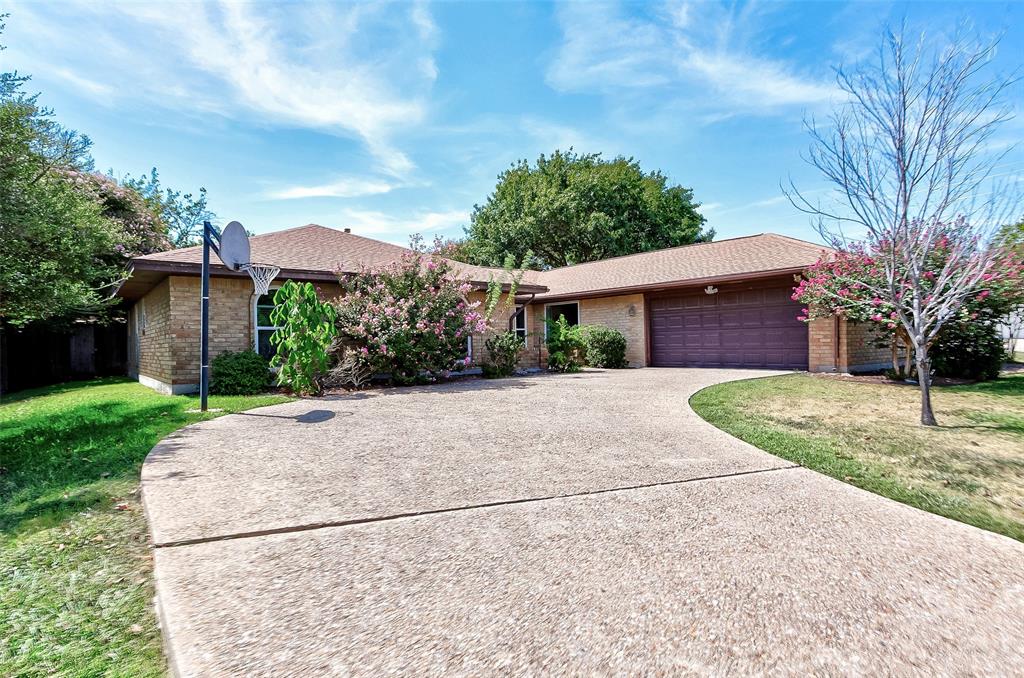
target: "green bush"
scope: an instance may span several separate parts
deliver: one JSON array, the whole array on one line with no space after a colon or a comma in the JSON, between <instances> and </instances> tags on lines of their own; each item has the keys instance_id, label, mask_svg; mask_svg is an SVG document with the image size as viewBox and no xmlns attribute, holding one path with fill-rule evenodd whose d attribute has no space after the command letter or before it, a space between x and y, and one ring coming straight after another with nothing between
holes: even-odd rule
<instances>
[{"instance_id":1,"label":"green bush","mask_svg":"<svg viewBox=\"0 0 1024 678\"><path fill-rule=\"evenodd\" d=\"M985 380L996 379L1006 358L1006 353L1003 341L996 327L992 324L966 321L959 321L948 324L944 327L929 352L934 373L938 376L953 378Z\"/></svg>"},{"instance_id":2,"label":"green bush","mask_svg":"<svg viewBox=\"0 0 1024 678\"><path fill-rule=\"evenodd\" d=\"M607 327L595 325L589 325L580 327L580 333L583 343L586 364L593 367L619 369L627 367L628 362L625 357L626 351L626 338L620 331Z\"/></svg>"},{"instance_id":3,"label":"green bush","mask_svg":"<svg viewBox=\"0 0 1024 678\"><path fill-rule=\"evenodd\" d=\"M524 348L523 340L514 331L510 330L494 336L485 341L485 348L488 356L482 366L483 376L487 378L499 378L511 376L515 371L519 356Z\"/></svg>"},{"instance_id":4,"label":"green bush","mask_svg":"<svg viewBox=\"0 0 1024 678\"><path fill-rule=\"evenodd\" d=\"M278 383L289 388L296 393L318 394L322 389L322 380L328 369L330 360L328 352L336 333L335 323L336 317L334 306L320 298L314 286L310 282L299 283L289 280L274 294L274 308L270 316L270 321L280 328L269 338L276 351L271 364L279 368Z\"/></svg>"},{"instance_id":5,"label":"green bush","mask_svg":"<svg viewBox=\"0 0 1024 678\"><path fill-rule=\"evenodd\" d=\"M268 361L253 350L237 352L226 351L212 359L210 393L222 395L252 395L265 392L270 384L270 374Z\"/></svg>"},{"instance_id":6,"label":"green bush","mask_svg":"<svg viewBox=\"0 0 1024 678\"><path fill-rule=\"evenodd\" d=\"M548 351L548 366L549 370L561 372L578 372L584 364L584 346L579 326L569 326L563 314L555 321L546 318L547 330L546 344Z\"/></svg>"}]
</instances>

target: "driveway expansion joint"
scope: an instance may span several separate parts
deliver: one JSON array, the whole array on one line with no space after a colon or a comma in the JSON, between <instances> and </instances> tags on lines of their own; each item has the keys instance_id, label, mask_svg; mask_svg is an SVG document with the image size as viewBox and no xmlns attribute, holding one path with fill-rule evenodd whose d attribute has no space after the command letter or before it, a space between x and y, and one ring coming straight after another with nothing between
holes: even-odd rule
<instances>
[{"instance_id":1,"label":"driveway expansion joint","mask_svg":"<svg viewBox=\"0 0 1024 678\"><path fill-rule=\"evenodd\" d=\"M570 493L488 502L470 505L427 510L406 512L381 516L333 521L324 521L299 525L210 536L154 543L152 548L169 548L275 535L304 532L322 529L344 527L393 521L403 519L461 512L489 508L534 503L612 493L625 492L645 489L725 479L802 468L798 463L792 465L749 470L692 478L599 489Z\"/></svg>"}]
</instances>

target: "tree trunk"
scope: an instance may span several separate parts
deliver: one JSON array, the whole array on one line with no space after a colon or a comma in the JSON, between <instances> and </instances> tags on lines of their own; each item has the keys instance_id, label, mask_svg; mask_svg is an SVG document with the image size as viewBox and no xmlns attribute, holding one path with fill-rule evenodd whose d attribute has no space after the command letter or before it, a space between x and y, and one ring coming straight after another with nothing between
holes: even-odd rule
<instances>
[{"instance_id":1,"label":"tree trunk","mask_svg":"<svg viewBox=\"0 0 1024 678\"><path fill-rule=\"evenodd\" d=\"M930 386L931 388L930 360L927 354L927 347L919 344L916 348L916 363L919 385L921 396L921 424L925 426L938 426L932 408Z\"/></svg>"}]
</instances>

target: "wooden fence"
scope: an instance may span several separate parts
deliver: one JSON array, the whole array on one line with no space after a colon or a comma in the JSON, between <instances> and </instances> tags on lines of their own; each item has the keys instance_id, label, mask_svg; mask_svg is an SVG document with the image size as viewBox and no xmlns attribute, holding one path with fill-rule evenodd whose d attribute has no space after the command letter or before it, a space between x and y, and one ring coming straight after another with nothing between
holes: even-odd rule
<instances>
[{"instance_id":1,"label":"wooden fence","mask_svg":"<svg viewBox=\"0 0 1024 678\"><path fill-rule=\"evenodd\" d=\"M30 326L21 329L5 327L0 335L0 393L7 394L24 389L101 376L125 375L127 371L127 332L125 322L114 322L107 325L88 323L76 324L66 330L58 330L45 326Z\"/></svg>"}]
</instances>

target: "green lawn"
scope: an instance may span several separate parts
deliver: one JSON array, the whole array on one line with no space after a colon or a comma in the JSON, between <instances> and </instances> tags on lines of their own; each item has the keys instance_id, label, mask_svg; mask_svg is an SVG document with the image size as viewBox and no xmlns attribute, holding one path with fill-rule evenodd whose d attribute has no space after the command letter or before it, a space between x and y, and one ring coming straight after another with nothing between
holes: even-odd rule
<instances>
[{"instance_id":1,"label":"green lawn","mask_svg":"<svg viewBox=\"0 0 1024 678\"><path fill-rule=\"evenodd\" d=\"M722 429L769 452L857 486L916 507L1024 541L1024 374L1007 375L993 382L935 389L933 402L940 428L918 426L919 394L915 387L882 383L864 383L833 376L797 374L721 384L694 394L690 403L702 417Z\"/></svg>"},{"instance_id":2,"label":"green lawn","mask_svg":"<svg viewBox=\"0 0 1024 678\"><path fill-rule=\"evenodd\" d=\"M165 671L158 629L152 611L151 555L147 543L147 531L138 495L139 468L146 454L160 438L185 425L227 413L288 401L277 394L253 397L211 397L209 406L224 409L223 413L188 413L199 404L195 397L160 395L134 382L121 379L103 379L22 392L0 401L0 676L161 676Z\"/></svg>"}]
</instances>

